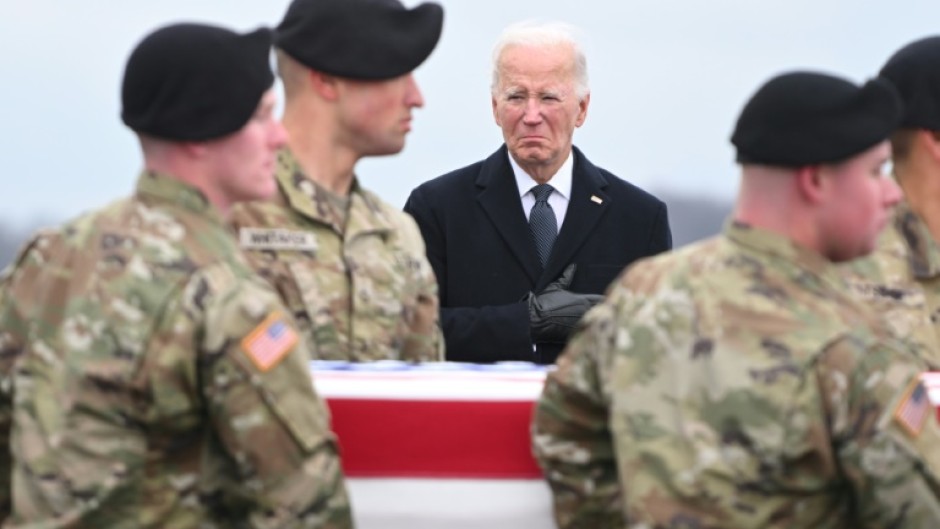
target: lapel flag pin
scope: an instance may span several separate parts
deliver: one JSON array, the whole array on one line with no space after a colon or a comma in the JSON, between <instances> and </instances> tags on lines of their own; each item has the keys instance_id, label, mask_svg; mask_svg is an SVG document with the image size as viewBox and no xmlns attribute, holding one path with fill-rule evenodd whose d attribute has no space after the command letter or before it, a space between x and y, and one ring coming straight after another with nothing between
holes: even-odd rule
<instances>
[{"instance_id":1,"label":"lapel flag pin","mask_svg":"<svg viewBox=\"0 0 940 529\"><path fill-rule=\"evenodd\" d=\"M592 195L591 197L591 201L596 203L598 204L602 204L603 200L595 195Z\"/></svg>"}]
</instances>

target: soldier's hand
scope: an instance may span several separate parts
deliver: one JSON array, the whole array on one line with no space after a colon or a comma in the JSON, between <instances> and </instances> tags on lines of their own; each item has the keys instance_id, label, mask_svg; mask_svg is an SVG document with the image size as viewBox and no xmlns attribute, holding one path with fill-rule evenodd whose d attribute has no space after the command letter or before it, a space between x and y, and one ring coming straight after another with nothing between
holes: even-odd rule
<instances>
[{"instance_id":1,"label":"soldier's hand","mask_svg":"<svg viewBox=\"0 0 940 529\"><path fill-rule=\"evenodd\" d=\"M564 343L577 323L588 310L602 300L603 296L595 294L585 294L575 293L567 290L574 276L576 264L570 264L558 279L549 285L539 294L529 293L527 298L530 320L530 333L534 342L543 342Z\"/></svg>"}]
</instances>

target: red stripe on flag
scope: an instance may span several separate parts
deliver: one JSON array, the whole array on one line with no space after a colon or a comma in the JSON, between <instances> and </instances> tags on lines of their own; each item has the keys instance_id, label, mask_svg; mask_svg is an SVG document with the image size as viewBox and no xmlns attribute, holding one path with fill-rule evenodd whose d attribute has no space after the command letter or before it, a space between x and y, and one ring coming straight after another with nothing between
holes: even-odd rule
<instances>
[{"instance_id":1,"label":"red stripe on flag","mask_svg":"<svg viewBox=\"0 0 940 529\"><path fill-rule=\"evenodd\" d=\"M542 474L531 453L529 428L534 402L454 401L417 401L333 398L327 400L331 411L333 428L339 439L344 472L351 477L495 478L518 479L540 478Z\"/></svg>"}]
</instances>

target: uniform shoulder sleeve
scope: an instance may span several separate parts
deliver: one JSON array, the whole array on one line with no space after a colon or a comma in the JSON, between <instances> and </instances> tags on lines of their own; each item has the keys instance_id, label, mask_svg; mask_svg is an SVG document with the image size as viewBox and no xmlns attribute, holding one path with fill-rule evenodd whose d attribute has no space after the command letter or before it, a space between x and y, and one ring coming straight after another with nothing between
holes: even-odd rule
<instances>
[{"instance_id":1,"label":"uniform shoulder sleeve","mask_svg":"<svg viewBox=\"0 0 940 529\"><path fill-rule=\"evenodd\" d=\"M552 490L555 519L560 529L573 529L585 527L619 527L623 525L622 494L618 478L613 442L608 420L609 406L609 389L604 376L608 374L614 347L614 329L619 307L609 300L588 312L557 362L557 369L549 372L533 416L532 435L533 451Z\"/></svg>"},{"instance_id":2,"label":"uniform shoulder sleeve","mask_svg":"<svg viewBox=\"0 0 940 529\"><path fill-rule=\"evenodd\" d=\"M29 319L23 317L22 308L17 306L16 299L29 299L30 285L37 281L45 263L44 249L51 245L55 235L54 231L46 231L36 235L22 247L16 259L0 273L0 521L9 516L11 511L12 497L11 481L12 477L12 459L10 455L10 441L13 413L13 370L24 349L28 331Z\"/></svg>"},{"instance_id":3,"label":"uniform shoulder sleeve","mask_svg":"<svg viewBox=\"0 0 940 529\"><path fill-rule=\"evenodd\" d=\"M327 408L314 390L309 370L309 348L290 315L283 307L274 291L245 268L220 263L196 273L185 288L177 315L170 319L165 332L179 333L179 345L184 347L188 336L197 336L200 390L207 405L208 417L222 448L236 464L237 472L223 481L240 489L238 495L253 505L250 527L352 527L348 498L340 468L335 437L331 431Z\"/></svg>"},{"instance_id":4,"label":"uniform shoulder sleeve","mask_svg":"<svg viewBox=\"0 0 940 529\"><path fill-rule=\"evenodd\" d=\"M833 342L820 358L817 367L820 401L828 419L833 448L849 485L855 493L858 520L864 521L866 527L935 527L940 512L940 425L921 378L925 367L915 355L893 340L861 340L856 336L849 336Z\"/></svg>"},{"instance_id":5,"label":"uniform shoulder sleeve","mask_svg":"<svg viewBox=\"0 0 940 529\"><path fill-rule=\"evenodd\" d=\"M407 328L401 348L401 359L413 361L443 361L445 357L443 333L439 322L439 306L438 285L434 271L427 257L423 237L413 217L409 214L392 207L370 192L364 191L372 203L379 205L383 215L391 225L393 232L392 239L395 249L396 257L400 262L399 268L405 276L404 303L407 307L403 314Z\"/></svg>"},{"instance_id":6,"label":"uniform shoulder sleeve","mask_svg":"<svg viewBox=\"0 0 940 529\"><path fill-rule=\"evenodd\" d=\"M405 254L408 261L406 268L415 292L413 310L407 316L408 334L402 349L402 358L407 360L424 361L443 361L445 357L445 343L439 317L439 287L435 273L425 253L425 245L420 231L414 219L408 214L394 209L394 214L397 216L402 250Z\"/></svg>"},{"instance_id":7,"label":"uniform shoulder sleeve","mask_svg":"<svg viewBox=\"0 0 940 529\"><path fill-rule=\"evenodd\" d=\"M609 288L605 301L587 313L568 346L558 360L558 368L548 375L542 395L536 407L533 430L533 449L553 490L555 517L560 528L603 527L622 527L625 523L625 497L617 471L632 465L622 445L626 422L636 429L655 428L657 417L645 406L637 413L624 405L624 384L649 385L663 369L672 347L687 340L692 297L673 277L675 267L682 267L683 259L668 256L638 261Z\"/></svg>"},{"instance_id":8,"label":"uniform shoulder sleeve","mask_svg":"<svg viewBox=\"0 0 940 529\"><path fill-rule=\"evenodd\" d=\"M403 247L420 254L424 256L425 250L425 244L420 230L414 218L411 214L396 210L392 210L397 218L396 223L400 232L401 243Z\"/></svg>"}]
</instances>

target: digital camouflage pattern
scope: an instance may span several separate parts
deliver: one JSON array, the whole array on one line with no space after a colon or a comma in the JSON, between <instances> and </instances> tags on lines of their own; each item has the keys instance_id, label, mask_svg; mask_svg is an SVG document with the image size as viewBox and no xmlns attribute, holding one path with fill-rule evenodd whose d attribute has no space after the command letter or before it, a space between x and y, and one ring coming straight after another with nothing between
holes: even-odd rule
<instances>
[{"instance_id":1,"label":"digital camouflage pattern","mask_svg":"<svg viewBox=\"0 0 940 529\"><path fill-rule=\"evenodd\" d=\"M39 234L4 276L0 296L0 429L9 432L12 405L13 506L4 527L118 529L129 528L352 528L348 499L326 406L314 392L307 367L308 348L302 341L293 347L273 334L267 346L243 341L271 314L290 337L292 322L272 289L249 268L223 221L198 191L166 176L145 172L139 179L136 194L56 230ZM251 357L266 354L274 364L262 372ZM7 454L0 469L11 467Z\"/></svg>"},{"instance_id":2,"label":"digital camouflage pattern","mask_svg":"<svg viewBox=\"0 0 940 529\"><path fill-rule=\"evenodd\" d=\"M903 202L896 206L892 220L880 237L875 251L868 257L851 262L846 267L848 282L864 301L884 315L898 336L906 342L935 369L940 369L940 247L933 238L926 224L911 209L909 204Z\"/></svg>"},{"instance_id":3,"label":"digital camouflage pattern","mask_svg":"<svg viewBox=\"0 0 940 529\"><path fill-rule=\"evenodd\" d=\"M592 311L548 378L533 419L533 448L554 493L556 518L561 528L705 529L788 528L940 528L940 429L919 380L924 364L888 335L887 326L850 296L835 265L777 235L738 224L728 224L723 236L634 264L611 288L607 300Z\"/></svg>"},{"instance_id":4,"label":"digital camouflage pattern","mask_svg":"<svg viewBox=\"0 0 940 529\"><path fill-rule=\"evenodd\" d=\"M315 343L314 358L329 360L369 361L388 359L420 361L443 361L443 339L438 320L438 299L436 278L426 258L422 236L411 216L386 204L355 182L351 186L349 212L337 212L320 187L305 176L292 154L284 148L278 155L277 179L280 191L276 201L241 204L232 209L231 222L238 231L242 247L255 269L274 285L304 331Z\"/></svg>"}]
</instances>

